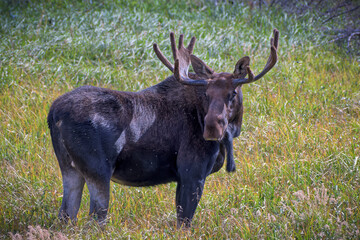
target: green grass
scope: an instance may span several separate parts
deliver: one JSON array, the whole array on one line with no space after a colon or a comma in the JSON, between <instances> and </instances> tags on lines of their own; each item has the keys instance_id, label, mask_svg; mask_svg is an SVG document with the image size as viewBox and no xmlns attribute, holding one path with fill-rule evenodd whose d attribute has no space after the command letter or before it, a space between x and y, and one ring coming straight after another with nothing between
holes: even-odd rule
<instances>
[{"instance_id":1,"label":"green grass","mask_svg":"<svg viewBox=\"0 0 360 240\"><path fill-rule=\"evenodd\" d=\"M247 5L220 5L216 7L204 1L105 1L52 1L45 0L19 6L3 4L0 9L0 220L0 239L17 235L77 239L145 238L156 239L182 238L197 239L257 239L261 238L274 239L357 239L360 235L360 158L360 108L359 63L346 57L341 51L322 44L313 29L314 17L310 14L300 20L279 11L267 10L250 10ZM171 74L158 60L152 49L152 43L157 42L164 53L171 58L168 32L184 33L186 44L192 35L198 37L194 52L216 71L232 72L238 59L245 55L251 56L251 67L255 73L263 68L269 52L269 39L274 26L280 30L279 61L275 68L260 81L243 87L245 110L242 134L234 143L237 172L231 175L223 170L208 177L203 195L193 221L193 228L189 231L176 230L175 195L176 183L146 188L132 188L112 183L108 225L103 230L88 218L89 196L85 188L77 225L62 226L56 218L62 199L61 174L51 144L46 118L51 102L65 92L86 84L127 91L137 91L156 84Z\"/></svg>"}]
</instances>

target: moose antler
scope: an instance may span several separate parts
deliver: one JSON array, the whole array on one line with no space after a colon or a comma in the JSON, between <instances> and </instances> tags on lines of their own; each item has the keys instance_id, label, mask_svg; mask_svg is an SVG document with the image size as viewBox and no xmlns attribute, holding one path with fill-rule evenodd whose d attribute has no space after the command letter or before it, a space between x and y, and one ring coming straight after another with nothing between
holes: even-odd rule
<instances>
[{"instance_id":1,"label":"moose antler","mask_svg":"<svg viewBox=\"0 0 360 240\"><path fill-rule=\"evenodd\" d=\"M171 46L175 63L174 66L169 61L160 50L156 43L153 44L153 48L156 54L159 59L170 71L174 73L175 78L180 82L187 85L204 85L205 81L203 80L194 80L188 77L188 69L191 63L191 57L195 43L196 39L195 37L192 37L189 44L185 49L183 42L184 35L180 34L178 48L176 48L175 36L173 32L171 32L170 35Z\"/></svg>"},{"instance_id":2,"label":"moose antler","mask_svg":"<svg viewBox=\"0 0 360 240\"><path fill-rule=\"evenodd\" d=\"M277 53L279 36L279 32L276 28L273 31L273 37L270 42L271 50L270 55L266 64L264 68L261 72L261 73L255 76L254 75L250 69L248 65L246 69L248 74L248 78L234 79L233 82L236 85L245 84L253 82L259 79L264 76L267 72L271 70L276 63L277 61Z\"/></svg>"},{"instance_id":3,"label":"moose antler","mask_svg":"<svg viewBox=\"0 0 360 240\"><path fill-rule=\"evenodd\" d=\"M192 54L196 39L195 37L192 37L188 46L185 48L183 44L184 35L182 34L180 35L178 48L176 48L175 37L173 32L171 32L170 35L171 46L173 54L174 61L179 60L179 71L181 76L187 78L188 76L188 69L191 63L190 59L190 55ZM174 67L164 55L160 50L157 44L153 43L153 48L157 56L160 60L171 72L175 73L174 71Z\"/></svg>"},{"instance_id":4,"label":"moose antler","mask_svg":"<svg viewBox=\"0 0 360 240\"><path fill-rule=\"evenodd\" d=\"M187 48L183 47L183 35L180 35L179 40L179 45L176 49L175 37L173 32L171 32L170 35L171 46L175 63L174 67L159 49L157 44L154 42L153 48L156 54L160 60L170 71L174 73L175 78L180 82L187 85L204 86L210 82L206 78L199 80L194 80L188 77L188 69L191 62L191 56L196 63L200 63L200 67L205 67L204 73L206 72L205 70L208 69L212 75L213 70L195 56L192 53L196 39L193 36ZM253 82L261 78L269 71L273 68L277 61L277 53L279 36L279 32L276 28L273 31L273 37L270 42L271 50L270 55L266 64L263 70L258 75L254 76L249 66L246 67L248 78L237 78L232 80L234 85L236 86Z\"/></svg>"}]
</instances>

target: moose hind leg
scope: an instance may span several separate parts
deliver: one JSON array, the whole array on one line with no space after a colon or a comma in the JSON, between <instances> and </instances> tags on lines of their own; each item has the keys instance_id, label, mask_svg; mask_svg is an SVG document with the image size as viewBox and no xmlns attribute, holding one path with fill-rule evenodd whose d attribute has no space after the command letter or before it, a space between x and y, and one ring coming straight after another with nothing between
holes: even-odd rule
<instances>
[{"instance_id":1,"label":"moose hind leg","mask_svg":"<svg viewBox=\"0 0 360 240\"><path fill-rule=\"evenodd\" d=\"M87 178L86 181L90 194L90 208L89 215L90 215L101 225L105 224L109 205L110 187L110 178L105 180L103 178L102 180L91 178Z\"/></svg>"},{"instance_id":2,"label":"moose hind leg","mask_svg":"<svg viewBox=\"0 0 360 240\"><path fill-rule=\"evenodd\" d=\"M63 195L62 204L58 215L59 219L67 223L69 218L76 223L76 217L81 203L82 193L85 181L82 175L74 169L67 169L66 171L62 171L63 183Z\"/></svg>"}]
</instances>

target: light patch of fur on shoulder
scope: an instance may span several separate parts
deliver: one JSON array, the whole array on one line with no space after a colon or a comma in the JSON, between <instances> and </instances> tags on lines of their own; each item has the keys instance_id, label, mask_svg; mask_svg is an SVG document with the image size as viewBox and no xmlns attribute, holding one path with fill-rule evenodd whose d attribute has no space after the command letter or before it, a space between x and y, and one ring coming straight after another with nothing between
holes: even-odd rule
<instances>
[{"instance_id":1,"label":"light patch of fur on shoulder","mask_svg":"<svg viewBox=\"0 0 360 240\"><path fill-rule=\"evenodd\" d=\"M127 139L134 143L138 142L141 138L146 132L154 123L156 119L156 115L155 111L141 104L134 104L134 112L130 123L129 126L126 126L115 143L115 147L117 151L118 155L121 152L124 147L126 143Z\"/></svg>"},{"instance_id":2,"label":"light patch of fur on shoulder","mask_svg":"<svg viewBox=\"0 0 360 240\"><path fill-rule=\"evenodd\" d=\"M96 126L101 126L106 128L110 128L111 126L111 125L108 120L104 118L104 117L100 115L102 114L95 113L92 117L92 123Z\"/></svg>"}]
</instances>

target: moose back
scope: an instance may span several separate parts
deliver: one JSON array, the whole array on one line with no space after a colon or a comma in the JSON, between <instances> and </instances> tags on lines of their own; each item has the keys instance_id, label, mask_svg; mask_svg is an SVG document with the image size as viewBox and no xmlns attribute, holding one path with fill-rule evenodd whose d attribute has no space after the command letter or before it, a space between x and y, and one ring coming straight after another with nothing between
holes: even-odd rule
<instances>
[{"instance_id":1,"label":"moose back","mask_svg":"<svg viewBox=\"0 0 360 240\"><path fill-rule=\"evenodd\" d=\"M170 34L171 45L174 59L174 65L163 55L155 43L154 50L162 63L174 74L156 85L139 92L124 92L89 86L80 87L59 97L53 102L48 115L48 123L55 153L61 170L63 181L63 198L58 217L66 222L70 219L75 221L80 205L84 184L87 184L90 194L90 213L101 223L105 222L109 204L110 181L131 186L149 186L177 181L176 198L177 221L178 227L189 227L202 193L206 177L210 174L219 170L223 165L226 151L232 151L232 138L238 136L242 120L242 99L241 86L259 79L274 66L277 60L278 31L274 28L274 36L271 40L271 51L266 66L259 75L254 76L249 67L250 57L243 57L237 62L233 73L216 73L201 60L192 54L195 41L194 36L186 48L183 44L183 35L180 35L178 48L176 48L174 34ZM195 73L187 73L191 63Z\"/></svg>"}]
</instances>

